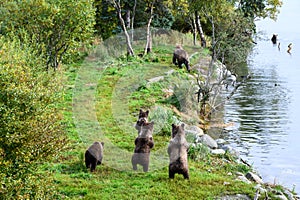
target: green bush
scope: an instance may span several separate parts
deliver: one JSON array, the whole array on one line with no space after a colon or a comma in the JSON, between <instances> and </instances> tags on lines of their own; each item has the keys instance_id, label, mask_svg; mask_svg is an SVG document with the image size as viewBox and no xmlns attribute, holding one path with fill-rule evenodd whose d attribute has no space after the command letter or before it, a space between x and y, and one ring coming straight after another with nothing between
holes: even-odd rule
<instances>
[{"instance_id":1,"label":"green bush","mask_svg":"<svg viewBox=\"0 0 300 200\"><path fill-rule=\"evenodd\" d=\"M52 67L57 68L61 61L73 61L78 59L78 48L85 44L89 43L92 38L94 32L95 16L95 11L93 5L93 1L87 0L22 0L18 1L12 0L0 1L0 33L6 36L15 35L22 41L28 39L29 39L34 48L38 48L39 54L43 54L46 61L47 67Z\"/></svg>"},{"instance_id":2,"label":"green bush","mask_svg":"<svg viewBox=\"0 0 300 200\"><path fill-rule=\"evenodd\" d=\"M66 142L61 123L62 116L56 105L62 100L61 95L61 86L59 74L51 74L42 70L42 65L40 57L29 47L17 40L9 41L0 38L0 140L0 172L1 180L0 199L5 199L8 197L14 199L33 199L40 198L47 193L46 186L46 179L42 180L40 175L37 172L40 163L50 160L58 155Z\"/></svg>"},{"instance_id":3,"label":"green bush","mask_svg":"<svg viewBox=\"0 0 300 200\"><path fill-rule=\"evenodd\" d=\"M171 126L173 123L178 125L179 121L170 109L168 109L162 106L157 106L150 112L149 117L150 121L154 121L155 123L154 133L163 136L171 136Z\"/></svg>"},{"instance_id":4,"label":"green bush","mask_svg":"<svg viewBox=\"0 0 300 200\"><path fill-rule=\"evenodd\" d=\"M201 161L207 158L209 158L210 152L209 148L205 145L201 144L196 144L194 145L190 145L188 152L188 154L189 158L195 161Z\"/></svg>"}]
</instances>

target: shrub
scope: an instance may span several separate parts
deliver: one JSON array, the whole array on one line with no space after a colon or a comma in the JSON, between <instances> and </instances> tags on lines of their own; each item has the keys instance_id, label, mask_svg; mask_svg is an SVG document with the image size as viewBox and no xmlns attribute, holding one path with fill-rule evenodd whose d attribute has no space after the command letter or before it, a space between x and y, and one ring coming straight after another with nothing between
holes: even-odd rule
<instances>
[{"instance_id":1,"label":"shrub","mask_svg":"<svg viewBox=\"0 0 300 200\"><path fill-rule=\"evenodd\" d=\"M172 111L162 106L157 105L150 113L149 116L150 121L155 121L154 132L155 133L162 136L171 136L171 126L174 122L174 124L178 124L179 122L179 120L174 116Z\"/></svg>"},{"instance_id":2,"label":"shrub","mask_svg":"<svg viewBox=\"0 0 300 200\"><path fill-rule=\"evenodd\" d=\"M204 145L199 143L200 144L194 144L190 145L188 152L188 154L189 158L195 161L200 161L204 160L204 159L209 157L210 151L208 147Z\"/></svg>"},{"instance_id":3,"label":"shrub","mask_svg":"<svg viewBox=\"0 0 300 200\"><path fill-rule=\"evenodd\" d=\"M7 0L0 3L0 17L1 25L0 30L1 34L8 36L12 34L17 36L22 41L28 38L34 46L38 49L40 54L43 54L48 67L58 68L59 62L66 60L71 61L78 59L78 51L75 49L85 44L89 43L94 33L95 15L95 11L93 5L93 1L87 0L22 0L18 1L12 0Z\"/></svg>"},{"instance_id":4,"label":"shrub","mask_svg":"<svg viewBox=\"0 0 300 200\"><path fill-rule=\"evenodd\" d=\"M47 192L43 186L43 181L37 173L37 170L40 163L50 160L57 155L64 146L66 140L62 130L61 121L62 117L56 106L61 99L61 91L59 74L50 74L41 69L40 57L29 47L25 43L21 44L19 40L7 41L0 37L0 137L0 171L1 179L0 198L5 199L4 197L24 199L40 198Z\"/></svg>"}]
</instances>

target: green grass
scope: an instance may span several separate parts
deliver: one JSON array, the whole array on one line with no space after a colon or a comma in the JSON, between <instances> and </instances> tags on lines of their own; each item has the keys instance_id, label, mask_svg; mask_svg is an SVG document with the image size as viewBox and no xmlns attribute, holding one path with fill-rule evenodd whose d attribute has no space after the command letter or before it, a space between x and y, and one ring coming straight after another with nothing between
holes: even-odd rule
<instances>
[{"instance_id":1,"label":"green grass","mask_svg":"<svg viewBox=\"0 0 300 200\"><path fill-rule=\"evenodd\" d=\"M154 137L155 146L151 153L149 172L144 173L140 166L137 172L133 172L130 160L133 153L135 139L137 132L133 126L135 122L140 108L154 110L155 106L160 105L167 109L171 105L176 105L176 100L165 98L161 90L171 84L177 79L187 79L187 74L184 70L180 70L170 64L173 47L165 47L157 50L151 55L147 55L146 59L137 58L127 61L122 59L107 63L93 64L97 66L89 69L87 64L86 74L82 73L76 78L75 74L79 72L79 66L71 66L66 73L67 81L67 88L65 98L65 120L66 130L70 140L69 148L57 162L45 164L44 169L53 173L54 183L57 188L61 198L81 199L214 199L223 195L234 194L245 194L252 198L256 192L253 186L236 180L235 172L239 171L243 173L247 172L249 168L224 157L204 156L197 161L189 159L190 181L184 180L182 175L176 175L174 180L168 179L168 159L166 149L171 135L160 134L161 130L156 130ZM91 173L84 167L84 153L88 145L95 139L105 141L103 165L98 165L95 172ZM145 80L162 74L171 69L175 69L176 73L163 81L155 83L148 87ZM75 114L77 107L89 107L90 105L94 106L96 115L80 110L79 115ZM92 105L87 98L77 102L75 98L81 98L80 93L90 93L95 96ZM87 87L72 89L81 81L86 80L80 77L88 77ZM202 55L206 53L198 49ZM80 116L81 111L86 117ZM80 106L75 104L82 102Z\"/></svg>"}]
</instances>

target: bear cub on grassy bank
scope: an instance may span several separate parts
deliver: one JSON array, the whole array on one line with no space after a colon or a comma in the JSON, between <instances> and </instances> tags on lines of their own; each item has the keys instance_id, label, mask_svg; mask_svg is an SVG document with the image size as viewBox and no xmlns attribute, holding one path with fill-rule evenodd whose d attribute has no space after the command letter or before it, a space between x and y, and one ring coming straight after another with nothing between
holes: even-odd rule
<instances>
[{"instance_id":1,"label":"bear cub on grassy bank","mask_svg":"<svg viewBox=\"0 0 300 200\"><path fill-rule=\"evenodd\" d=\"M148 123L148 119L149 111L150 110L144 111L141 109L140 108L139 117L138 115L138 120L135 125L135 127L138 131L138 135L139 134L141 130L141 126L145 123Z\"/></svg>"},{"instance_id":2,"label":"bear cub on grassy bank","mask_svg":"<svg viewBox=\"0 0 300 200\"><path fill-rule=\"evenodd\" d=\"M180 69L181 67L182 69L182 64L184 64L185 65L188 72L190 72L189 59L188 53L179 45L177 45L174 51L173 56L173 64L178 65Z\"/></svg>"},{"instance_id":3,"label":"bear cub on grassy bank","mask_svg":"<svg viewBox=\"0 0 300 200\"><path fill-rule=\"evenodd\" d=\"M143 123L140 128L140 131L138 136L135 140L135 146L134 153L132 157L132 162L133 170L137 170L137 164L142 165L143 167L143 171L146 172L148 171L149 166L150 154L150 150L154 147L154 143L152 135L154 122L150 122L152 123Z\"/></svg>"},{"instance_id":4,"label":"bear cub on grassy bank","mask_svg":"<svg viewBox=\"0 0 300 200\"><path fill-rule=\"evenodd\" d=\"M90 171L93 172L95 170L96 166L101 164L102 162L103 156L103 152L104 142L95 142L86 150L85 155L85 163L87 168L90 168Z\"/></svg>"},{"instance_id":5,"label":"bear cub on grassy bank","mask_svg":"<svg viewBox=\"0 0 300 200\"><path fill-rule=\"evenodd\" d=\"M168 146L168 153L170 161L169 166L169 178L173 179L175 175L175 173L181 174L183 175L185 179L189 179L188 161L187 156L189 146L187 142L185 137L184 124L181 124L181 126L179 126L172 124L172 138Z\"/></svg>"}]
</instances>

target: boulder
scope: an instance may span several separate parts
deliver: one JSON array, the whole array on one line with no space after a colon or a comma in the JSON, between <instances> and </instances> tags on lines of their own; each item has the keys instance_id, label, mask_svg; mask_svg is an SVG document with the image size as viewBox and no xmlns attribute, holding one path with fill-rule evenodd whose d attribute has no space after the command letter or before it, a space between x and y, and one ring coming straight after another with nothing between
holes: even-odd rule
<instances>
[{"instance_id":1,"label":"boulder","mask_svg":"<svg viewBox=\"0 0 300 200\"><path fill-rule=\"evenodd\" d=\"M246 178L251 181L261 184L263 184L263 182L261 178L257 175L251 172L249 172L246 174Z\"/></svg>"},{"instance_id":2,"label":"boulder","mask_svg":"<svg viewBox=\"0 0 300 200\"><path fill-rule=\"evenodd\" d=\"M158 82L164 79L164 76L160 76L156 77L149 79L146 85L146 87L148 87L153 83Z\"/></svg>"},{"instance_id":3,"label":"boulder","mask_svg":"<svg viewBox=\"0 0 300 200\"><path fill-rule=\"evenodd\" d=\"M236 157L239 157L240 155L239 151L238 151L231 146L227 144L225 145L219 145L221 148L222 149L225 151L229 152L230 154Z\"/></svg>"},{"instance_id":4,"label":"boulder","mask_svg":"<svg viewBox=\"0 0 300 200\"><path fill-rule=\"evenodd\" d=\"M205 134L202 136L197 138L196 143L201 143L206 145L210 148L212 149L216 149L218 148L218 144L217 143L213 138L206 134Z\"/></svg>"},{"instance_id":5,"label":"boulder","mask_svg":"<svg viewBox=\"0 0 300 200\"><path fill-rule=\"evenodd\" d=\"M195 136L195 138L203 136L204 134L203 130L197 126L189 125L188 124L185 128L185 133L187 134L191 134Z\"/></svg>"},{"instance_id":6,"label":"boulder","mask_svg":"<svg viewBox=\"0 0 300 200\"><path fill-rule=\"evenodd\" d=\"M246 195L241 194L237 194L235 195L228 195L221 197L215 199L219 200L251 200L251 198Z\"/></svg>"},{"instance_id":7,"label":"boulder","mask_svg":"<svg viewBox=\"0 0 300 200\"><path fill-rule=\"evenodd\" d=\"M251 184L251 180L250 182L244 175L240 175L236 178L239 180L245 183L250 184Z\"/></svg>"},{"instance_id":8,"label":"boulder","mask_svg":"<svg viewBox=\"0 0 300 200\"><path fill-rule=\"evenodd\" d=\"M226 152L222 149L212 149L211 152L211 154L218 155L224 155L225 153Z\"/></svg>"},{"instance_id":9,"label":"boulder","mask_svg":"<svg viewBox=\"0 0 300 200\"><path fill-rule=\"evenodd\" d=\"M219 139L221 138L217 139L216 140L217 144L220 145L224 145L228 142L223 139Z\"/></svg>"}]
</instances>

